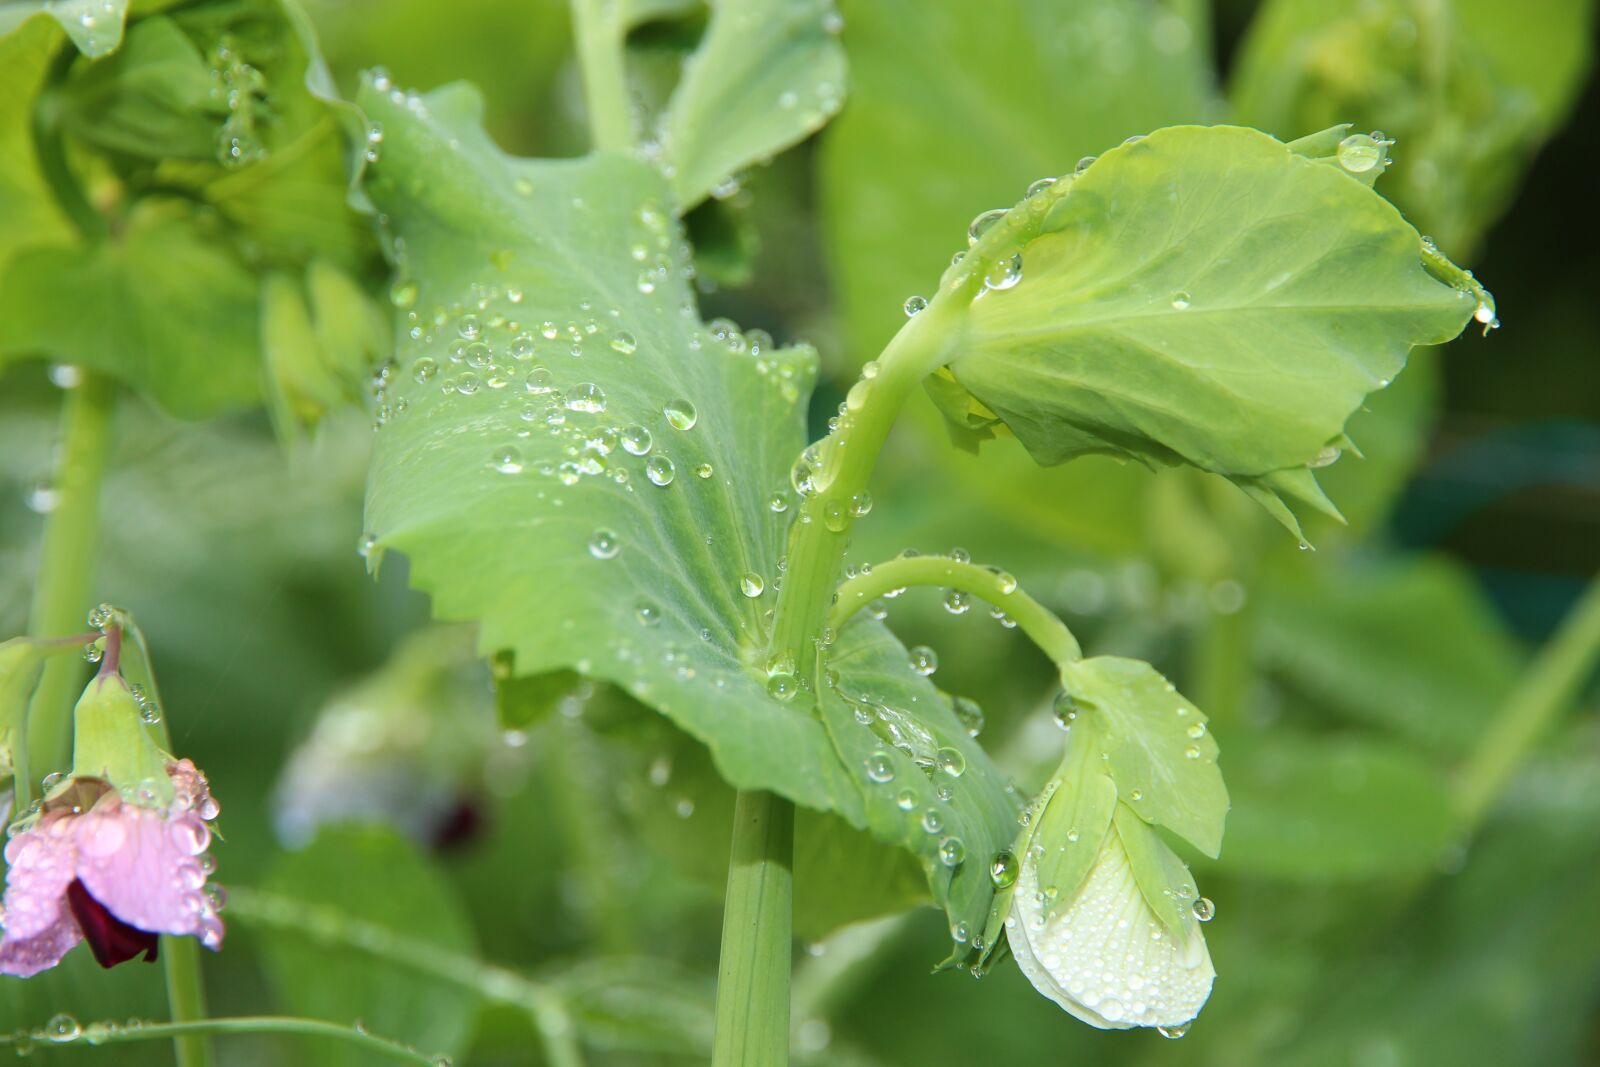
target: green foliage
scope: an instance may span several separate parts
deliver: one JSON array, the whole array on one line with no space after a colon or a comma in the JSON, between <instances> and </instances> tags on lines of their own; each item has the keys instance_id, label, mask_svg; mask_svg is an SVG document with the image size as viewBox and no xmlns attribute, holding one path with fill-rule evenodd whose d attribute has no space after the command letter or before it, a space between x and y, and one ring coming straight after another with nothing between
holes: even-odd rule
<instances>
[{"instance_id":1,"label":"green foliage","mask_svg":"<svg viewBox=\"0 0 1600 1067\"><path fill-rule=\"evenodd\" d=\"M1554 0L1520 11L1493 0L1448 3L1390 0L1358 5L1325 4L1312 0L1270 0L1251 26L1230 91L1239 119L1280 135L1292 135L1345 120L1376 127L1397 140L1399 164L1386 184L1399 206L1448 247L1469 254L1489 225L1500 215L1529 159L1565 116L1588 63L1594 9L1589 0Z\"/></svg>"},{"instance_id":2,"label":"green foliage","mask_svg":"<svg viewBox=\"0 0 1600 1067\"><path fill-rule=\"evenodd\" d=\"M739 172L815 132L840 106L844 89L845 61L843 50L834 40L832 0L726 0L715 5L703 41L685 64L683 75L661 119L660 151L679 204L686 210L708 195L725 195L730 182L735 189Z\"/></svg>"},{"instance_id":3,"label":"green foliage","mask_svg":"<svg viewBox=\"0 0 1600 1067\"><path fill-rule=\"evenodd\" d=\"M287 1013L348 1023L359 1019L373 1031L431 1051L458 1054L469 1037L478 999L457 984L429 975L425 960L395 960L380 969L358 945L377 943L386 932L420 947L406 955L434 948L469 957L476 951L471 925L454 891L431 862L393 834L379 829L337 828L323 831L306 850L282 856L264 884L302 932L278 929L262 939L261 948L272 990ZM381 1063L383 1058L354 1046L325 1042L305 1043L301 1062L340 1067Z\"/></svg>"}]
</instances>

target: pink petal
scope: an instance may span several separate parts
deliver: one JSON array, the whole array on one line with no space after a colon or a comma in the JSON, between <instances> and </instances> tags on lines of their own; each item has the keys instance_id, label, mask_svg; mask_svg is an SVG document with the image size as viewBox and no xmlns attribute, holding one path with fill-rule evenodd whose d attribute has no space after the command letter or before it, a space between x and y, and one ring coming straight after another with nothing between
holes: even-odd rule
<instances>
[{"instance_id":1,"label":"pink petal","mask_svg":"<svg viewBox=\"0 0 1600 1067\"><path fill-rule=\"evenodd\" d=\"M209 948L220 945L221 923L203 889L207 878L199 858L209 843L210 831L195 812L176 812L169 818L165 813L118 801L113 794L76 820L77 876L91 895L120 920L143 931L200 937Z\"/></svg>"},{"instance_id":2,"label":"pink petal","mask_svg":"<svg viewBox=\"0 0 1600 1067\"><path fill-rule=\"evenodd\" d=\"M82 936L65 903L64 894L74 877L77 857L73 817L65 813L43 817L34 827L16 835L6 845L5 856L8 866L3 906L4 939L0 943L0 972L25 977L54 965Z\"/></svg>"}]
</instances>

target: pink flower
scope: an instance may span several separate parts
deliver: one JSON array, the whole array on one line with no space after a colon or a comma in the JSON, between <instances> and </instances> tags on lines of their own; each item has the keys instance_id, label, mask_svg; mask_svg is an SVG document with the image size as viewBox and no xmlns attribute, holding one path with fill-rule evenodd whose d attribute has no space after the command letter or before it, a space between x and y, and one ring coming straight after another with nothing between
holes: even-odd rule
<instances>
[{"instance_id":1,"label":"pink flower","mask_svg":"<svg viewBox=\"0 0 1600 1067\"><path fill-rule=\"evenodd\" d=\"M0 973L27 977L54 966L78 941L87 939L98 962L106 968L142 954L155 961L159 934L196 936L213 951L220 946L224 932L215 901L204 890L212 865L206 851L212 835L207 823L219 812L201 772L187 759L166 765L176 795L166 810L126 799L103 779L79 778L47 800L37 822L16 834L5 846L6 888L0 914L5 936L0 941Z\"/></svg>"}]
</instances>

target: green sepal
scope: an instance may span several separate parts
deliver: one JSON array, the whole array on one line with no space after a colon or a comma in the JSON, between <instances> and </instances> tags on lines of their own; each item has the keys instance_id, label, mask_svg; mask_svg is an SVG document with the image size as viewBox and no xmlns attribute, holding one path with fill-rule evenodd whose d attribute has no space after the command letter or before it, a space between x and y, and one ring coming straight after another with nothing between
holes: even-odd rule
<instances>
[{"instance_id":1,"label":"green sepal","mask_svg":"<svg viewBox=\"0 0 1600 1067\"><path fill-rule=\"evenodd\" d=\"M1176 936L1185 941L1198 934L1198 925L1193 909L1196 894L1193 877L1188 868L1167 843L1126 803L1118 803L1115 810L1114 826L1128 857L1131 870L1146 902L1164 926Z\"/></svg>"},{"instance_id":2,"label":"green sepal","mask_svg":"<svg viewBox=\"0 0 1600 1067\"><path fill-rule=\"evenodd\" d=\"M157 746L142 721L139 703L127 682L117 673L92 678L79 700L74 713L73 779L103 779L125 793L163 807L171 803L176 793L165 768L172 758Z\"/></svg>"},{"instance_id":3,"label":"green sepal","mask_svg":"<svg viewBox=\"0 0 1600 1067\"><path fill-rule=\"evenodd\" d=\"M1147 662L1110 656L1065 663L1060 668L1064 688L1080 708L1079 723L1088 711L1100 718L1107 769L1122 800L1148 822L1165 827L1213 859L1219 854L1229 800L1217 761L1219 748L1206 725L1206 716Z\"/></svg>"},{"instance_id":4,"label":"green sepal","mask_svg":"<svg viewBox=\"0 0 1600 1067\"><path fill-rule=\"evenodd\" d=\"M1082 715L1071 730L1064 757L1050 785L1026 847L1017 855L1024 863L1029 853L1034 854L1039 887L1049 899L1048 917L1073 898L1100 855L1117 806L1118 787L1106 771L1101 728Z\"/></svg>"}]
</instances>

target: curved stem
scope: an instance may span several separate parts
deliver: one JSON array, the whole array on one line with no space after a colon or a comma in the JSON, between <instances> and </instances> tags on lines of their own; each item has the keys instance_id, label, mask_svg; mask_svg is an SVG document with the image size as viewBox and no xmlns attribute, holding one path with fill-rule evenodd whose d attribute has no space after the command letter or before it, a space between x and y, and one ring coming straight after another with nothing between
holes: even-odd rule
<instances>
[{"instance_id":1,"label":"curved stem","mask_svg":"<svg viewBox=\"0 0 1600 1067\"><path fill-rule=\"evenodd\" d=\"M85 370L78 386L67 392L63 405L60 461L55 480L56 504L45 522L42 549L30 614L29 634L40 639L80 631L88 608L98 538L100 489L108 450L115 396L113 383L96 372ZM28 731L30 773L45 774L66 765L74 688L82 681L83 662L63 655L47 662L30 706Z\"/></svg>"},{"instance_id":2,"label":"curved stem","mask_svg":"<svg viewBox=\"0 0 1600 1067\"><path fill-rule=\"evenodd\" d=\"M737 794L718 977L712 1067L779 1067L788 1062L789 1037L794 811L792 803L768 792L740 790Z\"/></svg>"},{"instance_id":3,"label":"curved stem","mask_svg":"<svg viewBox=\"0 0 1600 1067\"><path fill-rule=\"evenodd\" d=\"M312 905L258 889L231 886L228 916L265 929L304 937L321 944L356 949L384 961L470 990L491 1001L525 1010L540 1037L545 1058L552 1067L583 1067L584 1059L575 1037L566 1006L556 991L514 971L449 951L432 943L400 934L389 928L351 916L337 909Z\"/></svg>"},{"instance_id":4,"label":"curved stem","mask_svg":"<svg viewBox=\"0 0 1600 1067\"><path fill-rule=\"evenodd\" d=\"M257 1016L226 1018L177 1023L140 1023L136 1026L112 1023L91 1023L72 1038L44 1031L20 1035L21 1039L57 1047L72 1045L95 1047L134 1041L184 1037L203 1034L266 1033L298 1034L343 1040L406 1061L430 1067L438 1067L442 1060L395 1041L368 1033L363 1029L320 1020L290 1017ZM23 1046L18 1035L0 1035L0 1045Z\"/></svg>"},{"instance_id":5,"label":"curved stem","mask_svg":"<svg viewBox=\"0 0 1600 1067\"><path fill-rule=\"evenodd\" d=\"M30 132L38 166L59 207L86 239L96 241L104 238L108 231L106 220L91 204L68 163L60 120L61 107L59 89L78 53L74 47L63 47L53 62L35 102L30 122Z\"/></svg>"},{"instance_id":6,"label":"curved stem","mask_svg":"<svg viewBox=\"0 0 1600 1067\"><path fill-rule=\"evenodd\" d=\"M1055 664L1069 662L1082 658L1081 646L1060 618L1020 589L1015 578L1004 572L946 557L902 557L880 564L840 585L828 624L837 632L859 609L890 592L916 585L931 585L957 589L979 597L1004 611Z\"/></svg>"},{"instance_id":7,"label":"curved stem","mask_svg":"<svg viewBox=\"0 0 1600 1067\"><path fill-rule=\"evenodd\" d=\"M1567 706L1600 659L1600 576L1592 581L1551 640L1541 650L1513 692L1507 704L1489 726L1458 775L1457 808L1464 835L1471 835L1535 744Z\"/></svg>"},{"instance_id":8,"label":"curved stem","mask_svg":"<svg viewBox=\"0 0 1600 1067\"><path fill-rule=\"evenodd\" d=\"M620 16L620 5L613 0L572 0L573 27L593 149L600 151L630 151L633 146L633 131L628 98L624 57L625 29Z\"/></svg>"}]
</instances>

